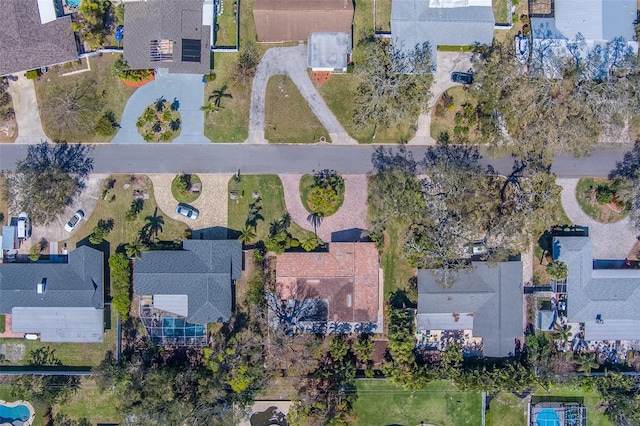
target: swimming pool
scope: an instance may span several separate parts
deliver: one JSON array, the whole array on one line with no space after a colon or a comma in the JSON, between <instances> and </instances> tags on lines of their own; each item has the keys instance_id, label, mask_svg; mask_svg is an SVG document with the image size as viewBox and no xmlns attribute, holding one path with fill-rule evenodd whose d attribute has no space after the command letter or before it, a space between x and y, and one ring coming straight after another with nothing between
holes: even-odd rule
<instances>
[{"instance_id":1,"label":"swimming pool","mask_svg":"<svg viewBox=\"0 0 640 426\"><path fill-rule=\"evenodd\" d=\"M77 9L79 5L81 2L81 0L66 0L66 4L71 8Z\"/></svg>"},{"instance_id":2,"label":"swimming pool","mask_svg":"<svg viewBox=\"0 0 640 426\"><path fill-rule=\"evenodd\" d=\"M553 409L549 408L543 408L538 414L536 418L536 422L537 426L560 426L560 420L558 414Z\"/></svg>"},{"instance_id":3,"label":"swimming pool","mask_svg":"<svg viewBox=\"0 0 640 426\"><path fill-rule=\"evenodd\" d=\"M0 425L8 424L14 426L28 426L32 424L35 414L33 407L28 403L24 401L8 402L0 400Z\"/></svg>"}]
</instances>

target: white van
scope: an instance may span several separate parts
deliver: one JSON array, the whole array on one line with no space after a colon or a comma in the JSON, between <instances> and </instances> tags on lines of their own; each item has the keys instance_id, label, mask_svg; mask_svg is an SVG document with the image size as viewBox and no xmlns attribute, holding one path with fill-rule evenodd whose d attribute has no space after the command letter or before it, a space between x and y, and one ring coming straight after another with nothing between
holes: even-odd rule
<instances>
[{"instance_id":1,"label":"white van","mask_svg":"<svg viewBox=\"0 0 640 426\"><path fill-rule=\"evenodd\" d=\"M22 212L18 214L17 225L17 235L18 239L23 240L29 238L30 225L28 216L26 212Z\"/></svg>"}]
</instances>

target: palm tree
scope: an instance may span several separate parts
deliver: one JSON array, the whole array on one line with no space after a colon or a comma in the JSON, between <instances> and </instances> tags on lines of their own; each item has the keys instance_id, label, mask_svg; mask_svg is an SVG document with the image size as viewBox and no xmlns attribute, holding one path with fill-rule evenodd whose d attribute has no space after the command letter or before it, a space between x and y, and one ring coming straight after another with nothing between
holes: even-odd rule
<instances>
[{"instance_id":1,"label":"palm tree","mask_svg":"<svg viewBox=\"0 0 640 426\"><path fill-rule=\"evenodd\" d=\"M142 117L145 122L149 122L153 121L156 117L156 112L152 109L148 107L147 107L144 112L142 116Z\"/></svg>"},{"instance_id":2,"label":"palm tree","mask_svg":"<svg viewBox=\"0 0 640 426\"><path fill-rule=\"evenodd\" d=\"M143 229L147 228L146 229L157 238L159 232L163 231L164 220L162 215L157 214L159 208L156 207L153 214L145 217L146 224L144 225Z\"/></svg>"},{"instance_id":3,"label":"palm tree","mask_svg":"<svg viewBox=\"0 0 640 426\"><path fill-rule=\"evenodd\" d=\"M156 100L155 103L155 108L158 113L162 113L165 108L165 103L166 101L164 97L162 96Z\"/></svg>"},{"instance_id":4,"label":"palm tree","mask_svg":"<svg viewBox=\"0 0 640 426\"><path fill-rule=\"evenodd\" d=\"M240 235L238 239L240 241L245 245L248 245L256 236L255 232L253 231L251 227L247 226L245 226L241 231Z\"/></svg>"},{"instance_id":5,"label":"palm tree","mask_svg":"<svg viewBox=\"0 0 640 426\"><path fill-rule=\"evenodd\" d=\"M200 109L208 114L214 112L216 112L220 109L211 103L205 105L200 107Z\"/></svg>"},{"instance_id":6,"label":"palm tree","mask_svg":"<svg viewBox=\"0 0 640 426\"><path fill-rule=\"evenodd\" d=\"M162 124L160 121L156 121L153 125L151 129L154 133L158 133L161 132L162 128Z\"/></svg>"},{"instance_id":7,"label":"palm tree","mask_svg":"<svg viewBox=\"0 0 640 426\"><path fill-rule=\"evenodd\" d=\"M228 86L224 84L219 90L215 90L213 91L211 96L209 96L208 100L209 100L213 99L215 107L219 108L223 108L221 106L221 102L223 98L232 98L232 94L226 93Z\"/></svg>"},{"instance_id":8,"label":"palm tree","mask_svg":"<svg viewBox=\"0 0 640 426\"><path fill-rule=\"evenodd\" d=\"M554 325L554 330L552 334L553 338L556 340L560 340L564 342L566 344L571 337L572 335L570 328L567 324L562 325L557 322Z\"/></svg>"},{"instance_id":9,"label":"palm tree","mask_svg":"<svg viewBox=\"0 0 640 426\"><path fill-rule=\"evenodd\" d=\"M176 97L175 97L170 106L170 109L173 111L178 111L180 104Z\"/></svg>"},{"instance_id":10,"label":"palm tree","mask_svg":"<svg viewBox=\"0 0 640 426\"><path fill-rule=\"evenodd\" d=\"M131 258L139 258L141 257L141 253L143 249L143 245L138 241L134 241L125 245L125 248L127 256Z\"/></svg>"},{"instance_id":11,"label":"palm tree","mask_svg":"<svg viewBox=\"0 0 640 426\"><path fill-rule=\"evenodd\" d=\"M317 229L321 224L323 220L323 216L320 215L316 213L312 213L308 216L307 220L313 225L314 229L314 233L317 238Z\"/></svg>"},{"instance_id":12,"label":"palm tree","mask_svg":"<svg viewBox=\"0 0 640 426\"><path fill-rule=\"evenodd\" d=\"M171 119L169 123L170 128L172 131L176 131L180 129L181 123L180 117L175 119Z\"/></svg>"},{"instance_id":13,"label":"palm tree","mask_svg":"<svg viewBox=\"0 0 640 426\"><path fill-rule=\"evenodd\" d=\"M147 130L142 136L144 141L146 142L150 142L154 139L155 135L154 134L151 130Z\"/></svg>"},{"instance_id":14,"label":"palm tree","mask_svg":"<svg viewBox=\"0 0 640 426\"><path fill-rule=\"evenodd\" d=\"M584 353L579 355L579 356L575 361L576 367L576 371L583 372L585 376L590 376L591 371L599 367L599 364L596 359L594 354Z\"/></svg>"}]
</instances>

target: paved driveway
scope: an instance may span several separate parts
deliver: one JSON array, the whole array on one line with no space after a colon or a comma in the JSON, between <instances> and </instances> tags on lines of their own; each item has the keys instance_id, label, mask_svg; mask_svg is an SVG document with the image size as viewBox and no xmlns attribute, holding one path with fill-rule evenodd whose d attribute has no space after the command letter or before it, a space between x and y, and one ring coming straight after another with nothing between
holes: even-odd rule
<instances>
[{"instance_id":1,"label":"paved driveway","mask_svg":"<svg viewBox=\"0 0 640 426\"><path fill-rule=\"evenodd\" d=\"M451 73L454 71L467 71L472 68L471 58L472 54L469 52L443 52L437 51L437 69L434 75L434 83L431 89L432 97L429 102L429 111L419 116L418 123L418 129L413 139L409 141L409 144L422 144L433 145L437 142L430 136L431 112L437 101L443 92L449 88L459 84L451 82Z\"/></svg>"},{"instance_id":2,"label":"paved driveway","mask_svg":"<svg viewBox=\"0 0 640 426\"><path fill-rule=\"evenodd\" d=\"M634 230L627 219L622 220L611 224L605 224L595 221L583 212L576 198L576 187L579 179L558 178L556 181L558 185L562 186L561 198L563 207L568 217L575 225L589 226L589 234L593 242L593 257L596 259L622 259L626 258L633 248L637 241L638 230Z\"/></svg>"},{"instance_id":3,"label":"paved driveway","mask_svg":"<svg viewBox=\"0 0 640 426\"><path fill-rule=\"evenodd\" d=\"M163 96L167 101L172 102L174 98L178 99L180 106L179 111L181 116L182 126L180 136L173 140L173 144L186 143L197 144L204 143L209 144L210 140L204 136L204 113L200 109L204 101L204 86L201 75L185 74L170 74L160 70L156 75L156 79L137 89L129 99L125 107L120 125L120 130L110 143L117 144L146 144L136 128L136 122L146 107L155 102L155 100Z\"/></svg>"},{"instance_id":4,"label":"paved driveway","mask_svg":"<svg viewBox=\"0 0 640 426\"><path fill-rule=\"evenodd\" d=\"M249 132L248 143L267 143L264 137L265 113L265 99L267 82L272 75L284 74L290 77L308 103L314 113L329 133L333 144L357 144L355 140L350 137L327 106L311 81L307 72L307 48L304 44L295 47L269 48L259 63L252 85Z\"/></svg>"},{"instance_id":5,"label":"paved driveway","mask_svg":"<svg viewBox=\"0 0 640 426\"><path fill-rule=\"evenodd\" d=\"M367 175L343 175L345 182L344 202L338 211L333 215L323 219L316 231L319 238L326 242L337 241L358 241L362 230L368 229L366 225L367 211ZM308 220L309 214L303 205L300 196L299 185L302 174L288 175L280 175L284 190L285 202L287 210L295 222L302 227L310 231L314 230L312 223Z\"/></svg>"},{"instance_id":6,"label":"paved driveway","mask_svg":"<svg viewBox=\"0 0 640 426\"><path fill-rule=\"evenodd\" d=\"M18 136L14 143L36 143L48 139L45 134L42 127L41 122L34 84L33 80L28 79L23 75L19 75L17 81L10 82L9 88L9 92L12 98L18 130Z\"/></svg>"}]
</instances>

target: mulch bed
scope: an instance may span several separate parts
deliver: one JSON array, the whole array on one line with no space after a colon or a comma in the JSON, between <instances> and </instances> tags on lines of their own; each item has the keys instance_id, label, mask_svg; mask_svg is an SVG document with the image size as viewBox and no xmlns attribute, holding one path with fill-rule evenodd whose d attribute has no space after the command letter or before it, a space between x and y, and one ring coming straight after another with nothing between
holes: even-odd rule
<instances>
[{"instance_id":1,"label":"mulch bed","mask_svg":"<svg viewBox=\"0 0 640 426\"><path fill-rule=\"evenodd\" d=\"M125 86L133 88L137 88L142 86L149 82L154 80L156 75L152 74L152 76L146 79L140 80L141 81L122 80Z\"/></svg>"}]
</instances>

